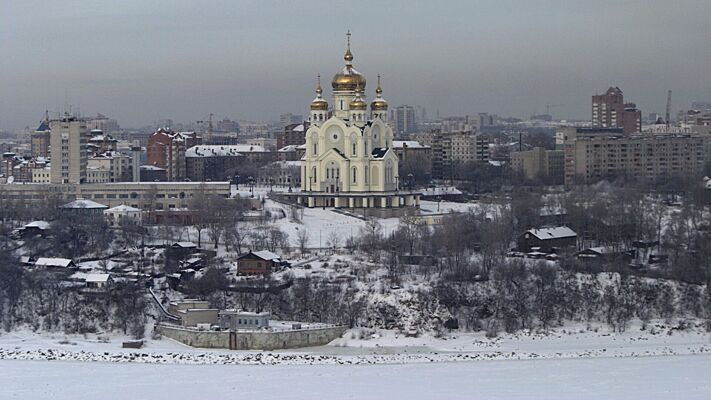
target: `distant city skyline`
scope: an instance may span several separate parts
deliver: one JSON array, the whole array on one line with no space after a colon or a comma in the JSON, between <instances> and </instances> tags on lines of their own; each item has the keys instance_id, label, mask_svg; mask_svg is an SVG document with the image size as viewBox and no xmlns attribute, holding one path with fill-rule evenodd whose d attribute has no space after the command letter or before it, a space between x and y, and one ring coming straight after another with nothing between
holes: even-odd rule
<instances>
[{"instance_id":1,"label":"distant city skyline","mask_svg":"<svg viewBox=\"0 0 711 400\"><path fill-rule=\"evenodd\" d=\"M430 115L464 115L486 112L523 118L546 112L546 104L563 104L550 111L558 118L590 119L591 94L604 93L609 86L619 86L630 101L634 101L644 114L664 113L667 89L673 90L673 111L690 107L692 101L711 101L711 82L706 78L711 60L706 41L711 32L706 16L711 15L711 2L684 0L671 5L664 1L530 2L499 1L415 3L402 1L384 2L347 2L323 3L313 2L208 1L198 4L187 1L125 1L119 6L110 2L52 1L27 1L0 4L0 67L0 129L14 130L37 124L46 110L63 111L66 92L71 103L87 116L100 112L118 120L122 127L139 127L167 117L182 123L205 120L211 112L218 118L273 120L285 113L307 114L317 75L321 73L326 99L330 99L330 78L341 68L347 28L353 33L354 66L369 79L366 95L373 99L377 73L382 75L384 95L391 105L416 104L425 107Z\"/></svg>"}]
</instances>

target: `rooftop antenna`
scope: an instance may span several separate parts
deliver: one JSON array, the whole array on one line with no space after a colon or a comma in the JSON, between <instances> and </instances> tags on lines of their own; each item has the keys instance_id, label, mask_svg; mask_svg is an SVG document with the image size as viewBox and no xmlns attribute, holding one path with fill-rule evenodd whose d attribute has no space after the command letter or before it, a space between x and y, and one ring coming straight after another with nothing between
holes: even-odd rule
<instances>
[{"instance_id":1,"label":"rooftop antenna","mask_svg":"<svg viewBox=\"0 0 711 400\"><path fill-rule=\"evenodd\" d=\"M213 138L213 123L212 119L213 117L213 113L210 113L209 115L208 126L208 142L211 143Z\"/></svg>"},{"instance_id":2,"label":"rooftop antenna","mask_svg":"<svg viewBox=\"0 0 711 400\"><path fill-rule=\"evenodd\" d=\"M671 102L672 96L672 90L668 90L668 94L666 108L666 116L665 114L666 122L666 126L669 127L670 125Z\"/></svg>"},{"instance_id":3,"label":"rooftop antenna","mask_svg":"<svg viewBox=\"0 0 711 400\"><path fill-rule=\"evenodd\" d=\"M68 90L65 86L65 96L64 109L63 111L65 115L69 113L67 112L70 112L69 100L68 95Z\"/></svg>"}]
</instances>

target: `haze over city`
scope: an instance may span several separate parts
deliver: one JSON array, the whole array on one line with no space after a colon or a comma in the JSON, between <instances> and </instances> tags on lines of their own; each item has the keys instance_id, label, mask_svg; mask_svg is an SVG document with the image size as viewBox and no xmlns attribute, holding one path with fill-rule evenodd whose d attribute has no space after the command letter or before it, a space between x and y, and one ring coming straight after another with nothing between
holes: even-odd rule
<instances>
[{"instance_id":1,"label":"haze over city","mask_svg":"<svg viewBox=\"0 0 711 400\"><path fill-rule=\"evenodd\" d=\"M685 400L711 398L711 161L710 0L427 1L143 0L106 1L0 0L0 399L283 399L668 399L670 392Z\"/></svg>"},{"instance_id":2,"label":"haze over city","mask_svg":"<svg viewBox=\"0 0 711 400\"><path fill-rule=\"evenodd\" d=\"M688 108L691 101L711 99L711 82L700 78L708 74L711 3L707 1L654 1L557 2L553 1L520 2L506 1L412 3L407 1L370 2L314 2L208 1L197 6L191 1L121 2L85 2L5 1L0 7L0 69L0 129L17 129L37 123L46 108L55 112L64 111L65 97L84 114L107 113L121 121L122 126L143 126L165 117L185 122L205 119L209 113L237 118L272 119L285 112L304 113L313 93L316 73L327 81L341 67L346 29L353 31L354 67L372 78L382 73L384 90L392 104L417 104L425 107L430 114L457 115L484 111L519 117L546 112L544 104L563 104L553 110L557 118L584 119L590 118L590 93L603 92L609 85L617 85L645 112L664 112L667 88L674 90L674 110ZM368 86L369 97L376 86Z\"/></svg>"}]
</instances>

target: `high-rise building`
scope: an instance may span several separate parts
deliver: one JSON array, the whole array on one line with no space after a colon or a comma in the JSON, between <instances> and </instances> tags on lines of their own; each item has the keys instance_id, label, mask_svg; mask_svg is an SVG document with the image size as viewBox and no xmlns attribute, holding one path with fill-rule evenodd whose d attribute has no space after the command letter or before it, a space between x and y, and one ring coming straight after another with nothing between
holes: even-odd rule
<instances>
[{"instance_id":1,"label":"high-rise building","mask_svg":"<svg viewBox=\"0 0 711 400\"><path fill-rule=\"evenodd\" d=\"M460 132L456 133L440 132L433 135L431 140L432 154L432 175L436 178L445 179L450 178L454 171L454 166L464 164L476 162L488 162L490 157L488 137L472 132Z\"/></svg>"},{"instance_id":2,"label":"high-rise building","mask_svg":"<svg viewBox=\"0 0 711 400\"><path fill-rule=\"evenodd\" d=\"M147 148L147 161L149 165L160 168L165 169L168 181L177 181L186 178L185 154L186 150L191 147L202 143L202 138L194 132L175 132L167 128L160 128L149 137Z\"/></svg>"},{"instance_id":3,"label":"high-rise building","mask_svg":"<svg viewBox=\"0 0 711 400\"><path fill-rule=\"evenodd\" d=\"M398 135L413 133L417 131L417 122L416 115L417 115L415 107L407 105L402 105L395 108L394 113L395 130Z\"/></svg>"},{"instance_id":4,"label":"high-rise building","mask_svg":"<svg viewBox=\"0 0 711 400\"><path fill-rule=\"evenodd\" d=\"M667 177L702 175L705 165L711 160L711 139L709 135L670 133L662 133L641 135L587 134L580 132L569 135L565 143L565 185L583 182L592 182L602 179L613 179L617 177L630 177L651 180Z\"/></svg>"},{"instance_id":5,"label":"high-rise building","mask_svg":"<svg viewBox=\"0 0 711 400\"><path fill-rule=\"evenodd\" d=\"M284 128L285 127L292 124L298 124L303 122L303 115L299 114L285 113L287 114L281 114L279 118L280 118L280 127Z\"/></svg>"},{"instance_id":6,"label":"high-rise building","mask_svg":"<svg viewBox=\"0 0 711 400\"><path fill-rule=\"evenodd\" d=\"M641 111L637 109L635 103L624 103L623 91L617 87L610 87L605 94L592 96L592 126L596 128L623 128L624 134L630 134L641 131Z\"/></svg>"},{"instance_id":7,"label":"high-rise building","mask_svg":"<svg viewBox=\"0 0 711 400\"><path fill-rule=\"evenodd\" d=\"M50 171L50 181L54 184L62 184L67 183L78 184L86 182L87 156L88 158L87 142L90 134L87 128L85 121L71 116L66 115L58 120L50 121L51 170Z\"/></svg>"},{"instance_id":8,"label":"high-rise building","mask_svg":"<svg viewBox=\"0 0 711 400\"><path fill-rule=\"evenodd\" d=\"M118 123L115 119L111 119L106 116L102 114L98 114L94 117L86 119L87 129L92 130L100 130L108 134L110 134L118 132L120 128Z\"/></svg>"},{"instance_id":9,"label":"high-rise building","mask_svg":"<svg viewBox=\"0 0 711 400\"><path fill-rule=\"evenodd\" d=\"M564 181L564 154L563 150L548 150L535 146L532 150L516 152L511 153L511 164L512 170L523 175L529 179L542 179L548 183L553 184L562 184Z\"/></svg>"},{"instance_id":10,"label":"high-rise building","mask_svg":"<svg viewBox=\"0 0 711 400\"><path fill-rule=\"evenodd\" d=\"M40 123L39 127L35 131L31 133L31 157L49 157L50 128L49 119L47 115L46 115L44 120Z\"/></svg>"}]
</instances>

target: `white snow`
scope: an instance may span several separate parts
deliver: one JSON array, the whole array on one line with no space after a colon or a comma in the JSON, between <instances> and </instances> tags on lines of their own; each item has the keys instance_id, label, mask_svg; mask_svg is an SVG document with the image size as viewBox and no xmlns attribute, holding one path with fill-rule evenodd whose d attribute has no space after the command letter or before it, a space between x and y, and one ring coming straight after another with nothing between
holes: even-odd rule
<instances>
[{"instance_id":1,"label":"white snow","mask_svg":"<svg viewBox=\"0 0 711 400\"><path fill-rule=\"evenodd\" d=\"M560 227L533 229L529 230L525 233L529 233L541 240L561 238L574 237L578 235L571 229L567 227L562 226Z\"/></svg>"},{"instance_id":2,"label":"white snow","mask_svg":"<svg viewBox=\"0 0 711 400\"><path fill-rule=\"evenodd\" d=\"M643 398L647 400L676 398L691 399L708 399L711 394L711 385L708 381L711 356L652 357L643 359L602 359L503 361L434 364L386 365L281 365L275 366L235 365L164 365L28 361L0 361L0 398L72 400L81 398L106 400L135 398L154 399L221 399L225 398L272 399L336 398L343 399L528 399L624 399Z\"/></svg>"},{"instance_id":3,"label":"white snow","mask_svg":"<svg viewBox=\"0 0 711 400\"><path fill-rule=\"evenodd\" d=\"M683 399L706 399L711 397L708 367L711 363L711 339L699 323L683 331L661 323L651 323L644 332L635 325L623 333L613 334L602 325L586 329L582 324L552 330L544 335L525 331L490 339L479 333L451 333L439 338L428 336L409 339L394 331L374 331L363 339L349 339L355 330L328 346L289 351L259 352L193 349L168 339L147 341L144 350L120 349L121 337L37 334L29 332L3 333L0 339L0 398L53 399L97 398L108 399L139 398L161 399L246 397L252 399L282 398L421 399L491 399L613 399L622 398L669 399L671 394Z\"/></svg>"},{"instance_id":4,"label":"white snow","mask_svg":"<svg viewBox=\"0 0 711 400\"><path fill-rule=\"evenodd\" d=\"M72 261L71 259L60 258L39 257L35 263L35 266L53 267L57 267L68 268Z\"/></svg>"}]
</instances>

